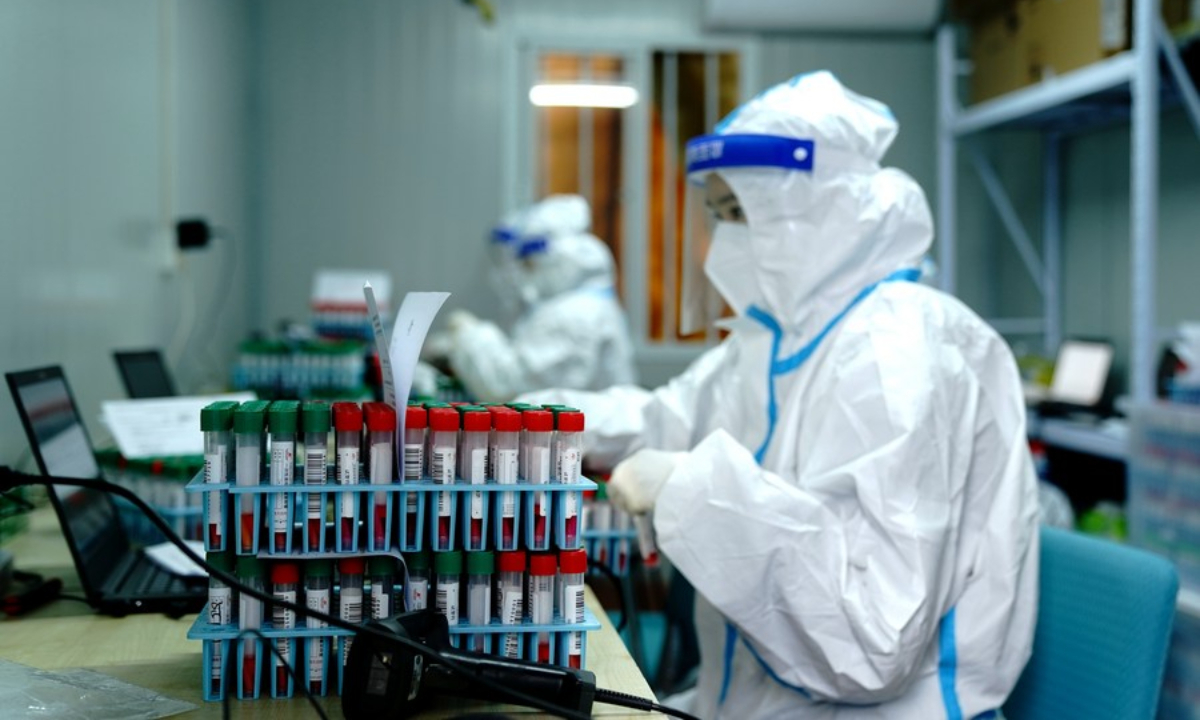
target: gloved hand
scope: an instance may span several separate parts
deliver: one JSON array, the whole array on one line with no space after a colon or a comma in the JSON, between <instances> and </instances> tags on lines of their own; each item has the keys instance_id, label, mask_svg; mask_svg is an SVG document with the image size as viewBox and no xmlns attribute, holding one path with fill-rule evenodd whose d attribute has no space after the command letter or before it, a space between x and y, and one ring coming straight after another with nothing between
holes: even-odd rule
<instances>
[{"instance_id":1,"label":"gloved hand","mask_svg":"<svg viewBox=\"0 0 1200 720\"><path fill-rule=\"evenodd\" d=\"M643 448L616 466L607 485L607 496L617 508L633 515L645 514L651 511L662 488L686 452L670 452Z\"/></svg>"},{"instance_id":2,"label":"gloved hand","mask_svg":"<svg viewBox=\"0 0 1200 720\"><path fill-rule=\"evenodd\" d=\"M455 337L449 330L432 332L427 335L420 352L420 360L433 363L447 358L452 351L455 344Z\"/></svg>"},{"instance_id":3,"label":"gloved hand","mask_svg":"<svg viewBox=\"0 0 1200 720\"><path fill-rule=\"evenodd\" d=\"M446 323L447 329L451 335L455 335L461 332L465 329L479 322L479 319L472 313L466 310L459 309L453 311L448 315Z\"/></svg>"}]
</instances>

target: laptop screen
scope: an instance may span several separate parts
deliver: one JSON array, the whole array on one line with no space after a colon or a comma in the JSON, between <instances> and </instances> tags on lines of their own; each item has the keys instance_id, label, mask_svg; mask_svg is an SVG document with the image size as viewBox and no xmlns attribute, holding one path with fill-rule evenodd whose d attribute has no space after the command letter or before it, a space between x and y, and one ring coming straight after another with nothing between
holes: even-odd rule
<instances>
[{"instance_id":1,"label":"laptop screen","mask_svg":"<svg viewBox=\"0 0 1200 720\"><path fill-rule=\"evenodd\" d=\"M43 474L64 477L97 478L101 476L89 439L61 370L55 367L6 375L13 398L23 422L34 455ZM90 593L99 587L129 548L112 499L103 491L65 486L54 486L52 497L86 590Z\"/></svg>"},{"instance_id":2,"label":"laptop screen","mask_svg":"<svg viewBox=\"0 0 1200 720\"><path fill-rule=\"evenodd\" d=\"M1106 343L1075 340L1063 341L1059 350L1048 398L1054 401L1089 407L1098 404L1103 396L1113 356L1113 347Z\"/></svg>"},{"instance_id":3,"label":"laptop screen","mask_svg":"<svg viewBox=\"0 0 1200 720\"><path fill-rule=\"evenodd\" d=\"M138 399L176 396L175 389L160 353L155 349L145 351L115 351L114 356L128 395L132 399Z\"/></svg>"}]
</instances>

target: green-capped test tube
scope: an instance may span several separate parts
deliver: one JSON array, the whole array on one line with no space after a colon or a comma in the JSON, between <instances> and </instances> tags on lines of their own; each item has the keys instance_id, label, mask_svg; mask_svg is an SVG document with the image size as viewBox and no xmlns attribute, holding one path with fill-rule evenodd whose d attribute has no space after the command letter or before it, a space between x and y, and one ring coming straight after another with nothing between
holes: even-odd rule
<instances>
[{"instance_id":1,"label":"green-capped test tube","mask_svg":"<svg viewBox=\"0 0 1200 720\"><path fill-rule=\"evenodd\" d=\"M328 448L329 435L332 425L331 407L326 403L319 401L303 402L301 416L301 423L304 436L304 485L309 487L326 485L327 480ZM306 521L307 547L309 551L318 551L322 546L324 527L324 502L325 496L322 492L314 490L307 495Z\"/></svg>"},{"instance_id":2,"label":"green-capped test tube","mask_svg":"<svg viewBox=\"0 0 1200 720\"><path fill-rule=\"evenodd\" d=\"M270 403L266 401L253 401L240 404L234 412L235 462L235 475L237 487L255 487L261 483L262 458L267 409ZM240 516L240 554L253 553L258 550L255 541L257 517L257 511L260 506L260 496L252 493L239 494L237 511Z\"/></svg>"},{"instance_id":3,"label":"green-capped test tube","mask_svg":"<svg viewBox=\"0 0 1200 720\"><path fill-rule=\"evenodd\" d=\"M206 484L222 484L228 482L233 463L233 415L239 403L232 401L217 401L201 409L201 429L204 435L204 479ZM207 521L208 549L213 550L224 550L226 533L225 502L226 492L214 490L206 494L208 516Z\"/></svg>"},{"instance_id":4,"label":"green-capped test tube","mask_svg":"<svg viewBox=\"0 0 1200 720\"><path fill-rule=\"evenodd\" d=\"M284 488L273 494L271 524L274 551L281 552L288 549L291 531L290 510L290 493L287 489L293 485L295 468L295 443L299 417L299 401L282 400L272 402L268 411L268 428L271 440L270 483L273 487Z\"/></svg>"}]
</instances>

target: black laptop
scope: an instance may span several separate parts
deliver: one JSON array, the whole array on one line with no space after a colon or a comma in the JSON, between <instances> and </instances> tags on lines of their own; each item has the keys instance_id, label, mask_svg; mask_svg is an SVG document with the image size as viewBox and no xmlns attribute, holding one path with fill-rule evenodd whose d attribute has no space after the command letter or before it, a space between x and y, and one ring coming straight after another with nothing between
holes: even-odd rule
<instances>
[{"instance_id":1,"label":"black laptop","mask_svg":"<svg viewBox=\"0 0 1200 720\"><path fill-rule=\"evenodd\" d=\"M178 615L199 611L207 599L206 578L182 578L160 568L143 551L131 545L111 495L98 490L55 485L49 495L58 517L89 603L103 613L118 616L132 613L157 612ZM6 374L6 379L41 473L61 477L102 478L88 437L62 369L56 366Z\"/></svg>"},{"instance_id":2,"label":"black laptop","mask_svg":"<svg viewBox=\"0 0 1200 720\"><path fill-rule=\"evenodd\" d=\"M174 384L161 354L158 350L124 350L114 351L113 356L129 398L134 399L172 397L176 395Z\"/></svg>"}]
</instances>

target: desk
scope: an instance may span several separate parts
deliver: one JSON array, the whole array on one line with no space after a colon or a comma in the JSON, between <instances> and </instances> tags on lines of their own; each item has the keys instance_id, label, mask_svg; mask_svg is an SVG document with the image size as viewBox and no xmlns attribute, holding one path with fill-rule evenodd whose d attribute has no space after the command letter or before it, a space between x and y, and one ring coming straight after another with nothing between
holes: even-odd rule
<instances>
[{"instance_id":1,"label":"desk","mask_svg":"<svg viewBox=\"0 0 1200 720\"><path fill-rule=\"evenodd\" d=\"M195 616L174 620L161 615L137 615L119 619L100 616L83 603L61 600L25 616L0 620L0 658L44 669L88 668L196 705L200 708L181 717L192 718L221 718L221 704L201 700L201 643L184 637ZM80 594L79 582L52 510L44 507L31 515L30 529L4 546L15 554L17 568L63 577L66 592ZM600 687L647 698L654 695L590 589L585 602L602 623L602 630L588 634L588 663ZM310 718L315 716L305 697L284 700L231 701L234 718ZM496 707L447 698L423 717L448 717L467 712L493 711L528 717L546 717L533 710L508 706ZM662 717L599 703L593 709L595 717L632 718ZM332 717L341 717L340 698L334 696L317 699Z\"/></svg>"}]
</instances>

